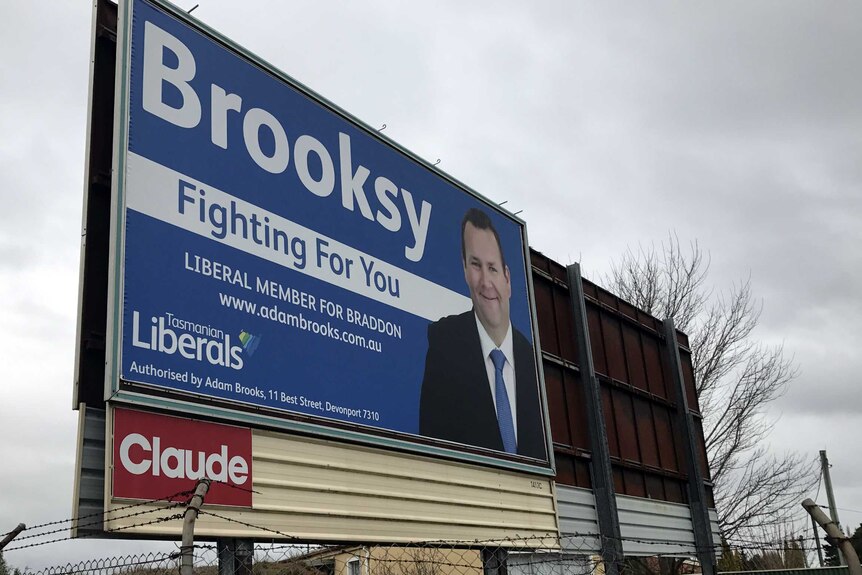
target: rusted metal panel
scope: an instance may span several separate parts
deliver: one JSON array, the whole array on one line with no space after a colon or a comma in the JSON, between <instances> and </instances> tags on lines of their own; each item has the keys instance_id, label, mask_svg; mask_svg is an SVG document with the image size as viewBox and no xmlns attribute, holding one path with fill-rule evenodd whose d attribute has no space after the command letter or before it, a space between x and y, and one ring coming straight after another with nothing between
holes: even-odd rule
<instances>
[{"instance_id":1,"label":"rusted metal panel","mask_svg":"<svg viewBox=\"0 0 862 575\"><path fill-rule=\"evenodd\" d=\"M594 368L597 373L607 374L608 372L603 333L601 323L601 314L598 308L589 304L586 308L590 335Z\"/></svg>"},{"instance_id":2,"label":"rusted metal panel","mask_svg":"<svg viewBox=\"0 0 862 575\"><path fill-rule=\"evenodd\" d=\"M662 364L658 338L651 335L643 337L643 346L645 367L648 383L648 390L653 394L664 399L669 398Z\"/></svg>"},{"instance_id":3,"label":"rusted metal panel","mask_svg":"<svg viewBox=\"0 0 862 575\"><path fill-rule=\"evenodd\" d=\"M586 418L583 412L585 403L584 391L579 374L567 369L564 372L564 386L566 393L567 409L569 416L569 428L572 434L573 447L589 452L589 441Z\"/></svg>"},{"instance_id":4,"label":"rusted metal panel","mask_svg":"<svg viewBox=\"0 0 862 575\"><path fill-rule=\"evenodd\" d=\"M612 458L621 458L621 451L617 425L615 420L617 413L613 401L612 391L609 387L603 386L601 390L602 396L602 403L608 440L609 451Z\"/></svg>"},{"instance_id":5,"label":"rusted metal panel","mask_svg":"<svg viewBox=\"0 0 862 575\"><path fill-rule=\"evenodd\" d=\"M567 452L563 453L557 450L555 458L557 469L557 475L555 479L558 485L565 485L590 489L592 488L592 481L589 464L589 458L583 455L575 455Z\"/></svg>"},{"instance_id":6,"label":"rusted metal panel","mask_svg":"<svg viewBox=\"0 0 862 575\"><path fill-rule=\"evenodd\" d=\"M640 461L646 465L658 468L660 467L654 421L650 404L642 398L637 397L633 398L637 432L640 449Z\"/></svg>"},{"instance_id":7,"label":"rusted metal panel","mask_svg":"<svg viewBox=\"0 0 862 575\"><path fill-rule=\"evenodd\" d=\"M665 488L666 500L670 502L674 502L683 503L687 502L686 490L685 489L685 484L681 482L668 479L665 479L663 483Z\"/></svg>"},{"instance_id":8,"label":"rusted metal panel","mask_svg":"<svg viewBox=\"0 0 862 575\"><path fill-rule=\"evenodd\" d=\"M542 276L534 275L533 282L538 320L539 334L543 351L552 354L556 356L560 356L560 351L559 338L556 331L555 324L553 298L553 284L547 279Z\"/></svg>"},{"instance_id":9,"label":"rusted metal panel","mask_svg":"<svg viewBox=\"0 0 862 575\"><path fill-rule=\"evenodd\" d=\"M623 340L629 377L627 381L633 386L648 392L649 390L646 377L644 356L641 344L640 333L633 325L623 324Z\"/></svg>"},{"instance_id":10,"label":"rusted metal panel","mask_svg":"<svg viewBox=\"0 0 862 575\"><path fill-rule=\"evenodd\" d=\"M556 286L553 293L554 309L554 315L556 322L558 335L560 343L560 354L563 359L574 363L578 363L578 342L575 334L568 293L560 286Z\"/></svg>"},{"instance_id":11,"label":"rusted metal panel","mask_svg":"<svg viewBox=\"0 0 862 575\"><path fill-rule=\"evenodd\" d=\"M638 446L638 439L633 406L631 395L619 389L613 389L611 393L613 397L613 403L616 419L617 433L620 445L620 455L622 459L641 463L641 459Z\"/></svg>"},{"instance_id":12,"label":"rusted metal panel","mask_svg":"<svg viewBox=\"0 0 862 575\"><path fill-rule=\"evenodd\" d=\"M667 408L656 408L654 412L661 468L671 471L678 472L680 468L679 464L677 443L675 437L673 426L673 419L670 412Z\"/></svg>"},{"instance_id":13,"label":"rusted metal panel","mask_svg":"<svg viewBox=\"0 0 862 575\"><path fill-rule=\"evenodd\" d=\"M606 375L615 380L627 382L628 378L625 359L620 321L607 313L602 313L602 320L601 324L604 337L607 365L607 370Z\"/></svg>"},{"instance_id":14,"label":"rusted metal panel","mask_svg":"<svg viewBox=\"0 0 862 575\"><path fill-rule=\"evenodd\" d=\"M711 479L711 475L709 471L705 446L705 440L702 420L696 418L694 422L695 428L696 439L698 447L699 463L701 472L704 478Z\"/></svg>"},{"instance_id":15,"label":"rusted metal panel","mask_svg":"<svg viewBox=\"0 0 862 575\"><path fill-rule=\"evenodd\" d=\"M646 498L654 500L667 501L667 496L664 487L665 481L660 477L653 474L645 474Z\"/></svg>"},{"instance_id":16,"label":"rusted metal panel","mask_svg":"<svg viewBox=\"0 0 862 575\"><path fill-rule=\"evenodd\" d=\"M621 494L629 495L637 497L646 497L646 488L644 484L644 474L638 470L623 469L623 476L625 485L625 489Z\"/></svg>"},{"instance_id":17,"label":"rusted metal panel","mask_svg":"<svg viewBox=\"0 0 862 575\"><path fill-rule=\"evenodd\" d=\"M676 344L679 349L690 410L700 422L688 336L676 331L676 342L666 342L661 321L589 281L583 281L583 288L593 363L599 381L601 400L615 489L620 494L680 503L687 503L686 475L681 444L676 436L674 420L679 407L667 359L667 346ZM565 268L536 252L531 252L540 333L545 359L544 363L552 430L558 469L557 482L569 485L586 485L578 470L588 471L589 441L585 421L583 386L578 373L577 345L572 331L570 294L565 283ZM698 436L702 470L707 466L701 426ZM711 496L711 486L706 484L707 492Z\"/></svg>"},{"instance_id":18,"label":"rusted metal panel","mask_svg":"<svg viewBox=\"0 0 862 575\"><path fill-rule=\"evenodd\" d=\"M572 434L569 425L569 410L564 387L563 368L546 361L544 367L545 382L552 436L555 443L564 445L573 448Z\"/></svg>"}]
</instances>

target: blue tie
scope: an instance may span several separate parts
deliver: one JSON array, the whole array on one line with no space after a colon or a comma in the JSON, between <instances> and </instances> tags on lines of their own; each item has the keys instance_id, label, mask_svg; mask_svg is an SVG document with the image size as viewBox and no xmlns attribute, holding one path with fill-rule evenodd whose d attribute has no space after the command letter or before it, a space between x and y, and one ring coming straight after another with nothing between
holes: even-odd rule
<instances>
[{"instance_id":1,"label":"blue tie","mask_svg":"<svg viewBox=\"0 0 862 575\"><path fill-rule=\"evenodd\" d=\"M495 349L491 351L490 356L495 367L495 383L496 409L499 428L503 443L504 449L507 453L516 453L516 441L513 422L509 400L503 376L503 369L506 359L503 353L500 349Z\"/></svg>"}]
</instances>

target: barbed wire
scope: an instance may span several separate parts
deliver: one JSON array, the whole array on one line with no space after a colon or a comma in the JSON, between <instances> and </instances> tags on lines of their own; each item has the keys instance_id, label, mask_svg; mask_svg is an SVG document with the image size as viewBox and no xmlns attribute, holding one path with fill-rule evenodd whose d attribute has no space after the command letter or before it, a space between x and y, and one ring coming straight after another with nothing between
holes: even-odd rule
<instances>
[{"instance_id":1,"label":"barbed wire","mask_svg":"<svg viewBox=\"0 0 862 575\"><path fill-rule=\"evenodd\" d=\"M262 493L259 491L257 491L251 488L242 487L238 485L236 485L220 480L210 479L211 483L216 484L225 485L223 486L229 487L236 490L260 495Z\"/></svg>"},{"instance_id":2,"label":"barbed wire","mask_svg":"<svg viewBox=\"0 0 862 575\"><path fill-rule=\"evenodd\" d=\"M256 570L255 575L313 575L312 563L326 561L336 554L377 564L376 572L366 570L365 575L480 575L485 552L505 549L509 559L522 566L567 565L578 571L554 571L555 575L584 575L594 572L603 561L594 557L587 562L587 557L599 555L602 549L635 544L642 547L637 558L629 556L624 561L685 561L704 553L716 556L733 551L747 561L759 555L765 560L774 561L768 554L788 556L792 553L806 553L805 543L814 541L815 537L787 536L772 540L738 538L731 542L724 541L703 545L678 540L623 536L612 538L592 532L558 533L488 539L419 541L395 544L356 544L352 546L328 547L306 544L304 552L300 552L298 543L270 543L267 548L253 546L253 553L267 565L264 571ZM79 529L103 524L102 518L109 515L111 520L139 517L188 505L193 491L187 490L154 500L134 503L106 511L69 519L44 523L28 529L32 531L71 522ZM37 575L60 575L65 573L116 572L139 569L144 565L176 560L179 553L94 560L41 571ZM201 509L199 514L275 535L290 542L300 541L299 537L272 528ZM92 533L78 533L78 537L96 537L129 529L182 519L182 512ZM210 545L195 545L193 549L196 561L205 565L224 550ZM8 548L13 551L69 540L69 536ZM65 530L66 528L26 535L15 542L48 536ZM116 512L169 501L174 503L120 515ZM244 491L256 491L219 482ZM101 518L85 524L82 519ZM547 575L530 570L529 575ZM183 501L173 501L182 495ZM654 552L647 551L652 545Z\"/></svg>"},{"instance_id":3,"label":"barbed wire","mask_svg":"<svg viewBox=\"0 0 862 575\"><path fill-rule=\"evenodd\" d=\"M51 521L27 527L21 530L20 533L68 523L80 522L81 520L88 519L95 517L102 517L110 513L138 507L151 505L157 502L172 502L180 497L186 498L182 501L186 504L188 500L194 493L194 489L188 489L158 498L151 499L113 508L107 511L96 512L74 517ZM239 486L220 480L210 479L211 483L216 484L223 485L230 488L249 493L260 494L260 492L253 489ZM16 531L14 529L0 534L0 538L11 534ZM19 537L15 540L20 540L27 537Z\"/></svg>"},{"instance_id":4,"label":"barbed wire","mask_svg":"<svg viewBox=\"0 0 862 575\"><path fill-rule=\"evenodd\" d=\"M17 546L4 549L3 552L32 548L74 539L77 538L81 539L91 537L98 537L132 528L157 524L183 518L184 514L181 513L159 518L149 521L127 525L100 532L78 534L77 537L68 536L30 544ZM155 511L161 511L164 509L159 509L151 511L147 511L116 518L117 519L141 515ZM65 530L57 530L48 533L35 535L30 537L43 536Z\"/></svg>"},{"instance_id":5,"label":"barbed wire","mask_svg":"<svg viewBox=\"0 0 862 575\"><path fill-rule=\"evenodd\" d=\"M186 502L176 502L170 505L147 509L137 512L111 517L112 520L124 519L134 517L165 511L186 505ZM23 537L19 537L15 539L16 542L51 535L65 531L71 527L65 527L59 529L27 535ZM103 524L103 520L86 523L79 523L73 527L79 529ZM98 514L92 514L89 516L103 516L116 511L116 509ZM140 506L138 505L131 505L120 509L126 509ZM13 550L19 547L15 547L6 550Z\"/></svg>"},{"instance_id":6,"label":"barbed wire","mask_svg":"<svg viewBox=\"0 0 862 575\"><path fill-rule=\"evenodd\" d=\"M21 532L30 531L67 523L74 522L95 517L102 517L110 513L143 506L151 505L156 502L164 501L169 502L178 497L183 496L191 496L195 490L185 490L173 494L156 499L148 500L117 507L107 511L96 512L76 517L68 518L60 520L56 520L24 528ZM1 538L14 532L14 530L0 535ZM16 538L18 540L33 537L33 535Z\"/></svg>"},{"instance_id":7,"label":"barbed wire","mask_svg":"<svg viewBox=\"0 0 862 575\"><path fill-rule=\"evenodd\" d=\"M706 545L697 545L693 543L686 543L676 540L622 536L614 538L588 532L563 533L559 537L555 534L539 535L528 538L514 538L504 539L509 543L521 543L525 547L541 548L555 545L548 545L547 541L570 539L598 539L602 541L614 541L635 543L646 545L678 547L684 549L690 549L695 553L702 552L719 551L726 548L745 550L773 549L782 550L786 548L789 544L815 540L815 537L789 536L773 540L739 539L733 542L716 542ZM467 546L472 547L503 546L498 544L498 540L477 540L469 541L435 540L409 544L413 547L426 546L457 545L461 547ZM289 539L297 539L296 537L268 527L224 516L201 508L200 514L209 515L226 521L262 531L274 533Z\"/></svg>"},{"instance_id":8,"label":"barbed wire","mask_svg":"<svg viewBox=\"0 0 862 575\"><path fill-rule=\"evenodd\" d=\"M209 515L216 518L233 523L239 524L248 527L268 532L277 534L285 538L297 540L299 538L271 528L256 525L232 518L224 516L202 509L197 512L201 515Z\"/></svg>"}]
</instances>

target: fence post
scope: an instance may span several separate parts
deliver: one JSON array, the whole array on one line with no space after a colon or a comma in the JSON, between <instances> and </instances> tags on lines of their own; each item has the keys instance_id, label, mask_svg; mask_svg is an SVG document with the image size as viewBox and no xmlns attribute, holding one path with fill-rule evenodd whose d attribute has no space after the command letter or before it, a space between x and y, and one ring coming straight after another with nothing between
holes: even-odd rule
<instances>
[{"instance_id":1,"label":"fence post","mask_svg":"<svg viewBox=\"0 0 862 575\"><path fill-rule=\"evenodd\" d=\"M26 529L26 525L23 523L19 523L13 530L6 535L0 543L0 551L10 542L22 531Z\"/></svg>"},{"instance_id":2,"label":"fence post","mask_svg":"<svg viewBox=\"0 0 862 575\"><path fill-rule=\"evenodd\" d=\"M218 562L218 575L251 575L253 564L253 553L254 555L253 542L251 539L236 538L217 538Z\"/></svg>"},{"instance_id":3,"label":"fence post","mask_svg":"<svg viewBox=\"0 0 862 575\"><path fill-rule=\"evenodd\" d=\"M187 507L184 515L182 537L182 541L180 550L181 558L180 575L193 575L194 541L194 525L200 509L202 505L210 484L210 479L204 478L198 481L194 494Z\"/></svg>"},{"instance_id":4,"label":"fence post","mask_svg":"<svg viewBox=\"0 0 862 575\"><path fill-rule=\"evenodd\" d=\"M507 561L508 553L506 549L501 547L482 549L481 554L483 566L483 575L507 575Z\"/></svg>"},{"instance_id":5,"label":"fence post","mask_svg":"<svg viewBox=\"0 0 862 575\"><path fill-rule=\"evenodd\" d=\"M862 566L854 548L850 541L841 530L835 521L825 515L814 501L809 498L803 501L802 505L812 517L826 532L828 539L836 544L843 551L847 564L849 575L862 575Z\"/></svg>"}]
</instances>

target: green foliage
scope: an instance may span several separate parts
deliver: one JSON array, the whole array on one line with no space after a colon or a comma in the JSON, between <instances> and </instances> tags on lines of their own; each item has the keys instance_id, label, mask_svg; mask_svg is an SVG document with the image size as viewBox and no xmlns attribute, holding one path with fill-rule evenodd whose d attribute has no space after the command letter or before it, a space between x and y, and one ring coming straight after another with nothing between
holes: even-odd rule
<instances>
[{"instance_id":1,"label":"green foliage","mask_svg":"<svg viewBox=\"0 0 862 575\"><path fill-rule=\"evenodd\" d=\"M3 555L2 551L0 551L0 575L21 575L21 571L16 568L11 568L7 563Z\"/></svg>"},{"instance_id":2,"label":"green foliage","mask_svg":"<svg viewBox=\"0 0 862 575\"><path fill-rule=\"evenodd\" d=\"M823 547L825 556L824 561L827 566L839 566L839 561L838 546L827 541ZM852 546L858 555L862 558L862 524L860 524L850 536L849 539Z\"/></svg>"},{"instance_id":3,"label":"green foliage","mask_svg":"<svg viewBox=\"0 0 862 575\"><path fill-rule=\"evenodd\" d=\"M785 542L783 553L784 553L784 567L791 569L808 567L807 561L804 550L798 541L792 539Z\"/></svg>"},{"instance_id":4,"label":"green foliage","mask_svg":"<svg viewBox=\"0 0 862 575\"><path fill-rule=\"evenodd\" d=\"M729 547L726 542L722 544L722 552L717 563L717 568L719 572L729 572L742 571L744 568L746 559L744 555L738 551Z\"/></svg>"},{"instance_id":5,"label":"green foliage","mask_svg":"<svg viewBox=\"0 0 862 575\"><path fill-rule=\"evenodd\" d=\"M838 549L837 545L834 545L827 540L823 543L824 558L824 562L826 566L836 566L840 565L840 561L839 556Z\"/></svg>"},{"instance_id":6,"label":"green foliage","mask_svg":"<svg viewBox=\"0 0 862 575\"><path fill-rule=\"evenodd\" d=\"M747 571L770 570L801 569L808 567L807 560L803 549L797 540L793 539L789 539L784 542L783 547L779 550L764 550L759 553L754 553L749 557L742 556L742 563L741 570Z\"/></svg>"},{"instance_id":7,"label":"green foliage","mask_svg":"<svg viewBox=\"0 0 862 575\"><path fill-rule=\"evenodd\" d=\"M850 541L852 546L860 558L862 558L862 524L860 524L855 530L850 537Z\"/></svg>"}]
</instances>

